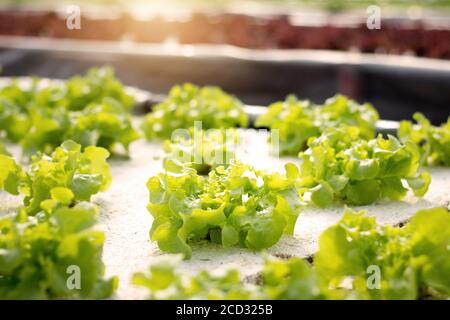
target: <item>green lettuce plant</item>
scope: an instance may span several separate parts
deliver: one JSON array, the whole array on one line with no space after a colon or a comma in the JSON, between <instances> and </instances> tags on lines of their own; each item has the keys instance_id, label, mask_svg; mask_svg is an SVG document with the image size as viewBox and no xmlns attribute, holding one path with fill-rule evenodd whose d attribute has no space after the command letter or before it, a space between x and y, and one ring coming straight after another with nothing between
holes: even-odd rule
<instances>
[{"instance_id":1,"label":"green lettuce plant","mask_svg":"<svg viewBox=\"0 0 450 320\"><path fill-rule=\"evenodd\" d=\"M311 138L308 143L308 149L300 154L301 159L299 191L301 196L309 195L312 202L321 207L326 207L336 200L355 205L367 205L383 198L388 198L394 200L400 200L406 195L408 188L412 190L416 196L423 196L428 189L431 179L427 172L419 172L420 166L420 153L418 147L410 141L403 145L397 138L390 136L383 138L380 134L377 138L368 141L360 138L360 130L354 127L336 129L328 128L318 139Z\"/></svg>"},{"instance_id":2,"label":"green lettuce plant","mask_svg":"<svg viewBox=\"0 0 450 320\"><path fill-rule=\"evenodd\" d=\"M104 266L101 259L104 236L103 232L91 228L96 223L97 208L91 204L83 202L74 206L58 205L51 213L51 218L40 221L35 218L30 218L23 210L16 216L0 217L0 299L100 299L109 297L117 287L118 280L115 276L109 279L104 279ZM80 279L71 279L72 274Z\"/></svg>"},{"instance_id":3,"label":"green lettuce plant","mask_svg":"<svg viewBox=\"0 0 450 320\"><path fill-rule=\"evenodd\" d=\"M440 126L433 126L423 114L419 113L415 113L413 117L417 124L413 124L411 121L401 121L398 133L400 140L404 142L410 141L418 145L421 151L423 165L437 165L450 166L450 116L448 121Z\"/></svg>"},{"instance_id":4,"label":"green lettuce plant","mask_svg":"<svg viewBox=\"0 0 450 320\"><path fill-rule=\"evenodd\" d=\"M226 93L217 87L205 86L207 87L199 87L189 83L186 84L174 86L170 91L167 99L153 108L152 112L145 117L142 126L145 135L149 140L157 138L164 139L169 139L174 131L181 128L187 129L194 126L197 121L201 123L203 129L220 128L248 127L248 117L244 111L242 103L235 97Z\"/></svg>"},{"instance_id":5,"label":"green lettuce plant","mask_svg":"<svg viewBox=\"0 0 450 320\"><path fill-rule=\"evenodd\" d=\"M272 130L279 130L279 149L281 155L295 155L307 148L307 143L310 138L320 136L321 133L328 128L335 128L348 126L359 128L361 139L372 139L375 135L376 122L378 119L378 112L368 103L361 105L350 99L342 95L337 95L329 99L322 105L316 105L308 101L301 101L292 95L287 97L285 101L273 103L269 107L266 113L257 119L255 125L258 127L268 127Z\"/></svg>"},{"instance_id":6,"label":"green lettuce plant","mask_svg":"<svg viewBox=\"0 0 450 320\"><path fill-rule=\"evenodd\" d=\"M8 156L0 155L0 161L1 167L5 169L0 172L0 188L12 194L17 195L20 190L24 195L24 201L25 211L32 216L40 211L43 202L50 199L53 191L67 189L73 196L74 203L82 201L89 201L91 196L101 191L105 191L109 186L111 182L111 175L108 163L105 161L109 156L109 152L105 149L98 147L90 146L81 151L81 145L69 140L65 142L59 147L49 156L42 154L38 154L32 157L32 161L28 171L24 172L14 159Z\"/></svg>"},{"instance_id":7,"label":"green lettuce plant","mask_svg":"<svg viewBox=\"0 0 450 320\"><path fill-rule=\"evenodd\" d=\"M220 166L210 172L208 177L201 176L194 170L174 161L166 161L165 172L150 178L147 184L149 191L149 200L148 209L154 218L150 232L151 240L157 241L160 249L167 252L184 254L187 259L192 255L191 243L204 238L226 247L238 245L255 250L267 248L277 243L283 233L292 235L298 215L299 201L295 183L298 176L297 166L290 164L286 165L286 174L267 174L240 163L233 163L227 168Z\"/></svg>"},{"instance_id":8,"label":"green lettuce plant","mask_svg":"<svg viewBox=\"0 0 450 320\"><path fill-rule=\"evenodd\" d=\"M102 146L114 152L116 145L121 145L127 150L130 143L140 137L132 126L130 113L134 104L134 98L128 94L123 86L114 76L112 69L106 68L93 68L84 77L76 76L63 83L46 82L38 78L34 79L28 88L16 81L0 89L0 133L6 136L10 141L21 144L26 155L31 155L37 151L50 153L65 140L73 140L85 147L92 145Z\"/></svg>"},{"instance_id":9,"label":"green lettuce plant","mask_svg":"<svg viewBox=\"0 0 450 320\"><path fill-rule=\"evenodd\" d=\"M217 274L204 270L193 276L188 275L177 270L177 266L181 258L180 254L179 256L161 258L151 265L148 273L137 273L133 275L133 284L144 287L149 290L149 299L158 300L183 300L187 299L216 300L234 300L261 299L263 296L259 291L257 287L253 285L242 285L241 281L240 274L237 270L231 269L225 271Z\"/></svg>"},{"instance_id":10,"label":"green lettuce plant","mask_svg":"<svg viewBox=\"0 0 450 320\"><path fill-rule=\"evenodd\" d=\"M333 290L338 297L365 299L416 299L425 294L437 297L450 296L450 254L449 250L450 238L450 214L445 208L436 208L417 212L405 228L378 225L374 217L367 217L363 212L357 213L348 210L344 213L344 217L335 225L326 230L320 237L319 250L314 258L314 264L316 271L327 290ZM379 271L379 276L371 281L370 276Z\"/></svg>"},{"instance_id":11,"label":"green lettuce plant","mask_svg":"<svg viewBox=\"0 0 450 320\"><path fill-rule=\"evenodd\" d=\"M239 142L239 136L236 130L232 129L217 129L199 130L192 127L188 130L184 130L184 134L176 135L171 139L164 142L163 148L166 154L164 160L174 159L185 164L190 167L194 168L199 174L208 174L211 170L216 168L221 165L228 166L235 158L236 149Z\"/></svg>"}]
</instances>

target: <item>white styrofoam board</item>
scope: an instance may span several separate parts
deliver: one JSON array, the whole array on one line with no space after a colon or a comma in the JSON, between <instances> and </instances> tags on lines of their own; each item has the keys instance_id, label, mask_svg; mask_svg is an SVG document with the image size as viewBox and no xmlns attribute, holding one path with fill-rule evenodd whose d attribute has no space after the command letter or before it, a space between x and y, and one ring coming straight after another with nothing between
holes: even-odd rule
<instances>
[{"instance_id":1,"label":"white styrofoam board","mask_svg":"<svg viewBox=\"0 0 450 320\"><path fill-rule=\"evenodd\" d=\"M149 177L162 171L162 143L151 143L140 140L131 145L130 158L114 157L110 159L113 181L109 190L94 197L94 201L101 209L98 226L105 231L106 237L103 255L107 275L119 275L120 285L115 297L121 299L145 299L146 291L131 284L131 277L134 272L145 271L153 259L164 254L160 251L155 243L150 243L148 233L153 219L146 209L148 198L146 183ZM369 215L376 216L378 221L383 224L395 224L406 221L419 209L447 205L450 200L450 168L427 168L433 179L428 193L422 198L416 198L411 193L402 201L381 201L373 205L355 208L367 210ZM343 211L343 206L335 206L325 209L310 206L302 209L295 228L294 236L283 236L279 243L266 251L270 254L283 254L304 257L312 255L318 249L318 238L322 231L340 219ZM201 269L218 270L232 266L239 268L244 276L253 275L260 270L264 253L236 247L226 249L214 244L204 242L193 245L193 256L191 260L183 262L180 267L187 272L194 272ZM261 169L281 171L286 162L299 162L297 158L275 158L270 156L265 135L247 130L243 136L242 146L238 153L241 160ZM21 197L13 197L0 192L0 213L10 212L20 205ZM18 155L18 147L7 146L14 154Z\"/></svg>"}]
</instances>

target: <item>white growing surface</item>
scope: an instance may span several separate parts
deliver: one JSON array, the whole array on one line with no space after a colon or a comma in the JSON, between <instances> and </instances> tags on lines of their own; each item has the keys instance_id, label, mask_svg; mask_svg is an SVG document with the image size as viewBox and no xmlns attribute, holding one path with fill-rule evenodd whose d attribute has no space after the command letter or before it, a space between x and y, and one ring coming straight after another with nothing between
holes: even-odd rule
<instances>
[{"instance_id":1,"label":"white growing surface","mask_svg":"<svg viewBox=\"0 0 450 320\"><path fill-rule=\"evenodd\" d=\"M163 255L155 243L150 243L148 233L153 219L146 209L148 194L146 183L149 177L162 171L162 153L161 143L149 143L141 140L131 144L130 159L116 157L110 159L113 181L109 190L94 197L94 202L101 207L99 227L105 231L106 237L103 256L107 275L119 275L120 283L115 298L124 299L145 299L146 291L131 284L131 277L134 272L146 271L151 261L156 257ZM395 224L407 221L418 209L447 205L450 200L450 168L426 168L433 178L428 193L422 198L416 198L411 193L402 201L381 201L373 205L355 208L367 210L369 215L374 215L381 224ZM321 232L334 223L342 216L343 206L338 206L322 209L311 206L303 209L297 222L294 237L284 236L277 245L267 250L268 254L282 254L308 257L318 249L318 239ZM259 271L264 253L251 251L243 248L223 248L218 245L206 242L192 244L193 256L191 260L182 262L181 268L187 272L194 272L201 269L218 270L232 266L239 268L244 276L252 275ZM283 170L283 165L288 161L299 162L297 158L274 158L269 155L266 136L247 130L243 137L242 149L238 153L240 159L260 169L275 170ZM0 192L0 214L11 212L20 205L21 199ZM8 146L10 151L17 154L19 148Z\"/></svg>"}]
</instances>

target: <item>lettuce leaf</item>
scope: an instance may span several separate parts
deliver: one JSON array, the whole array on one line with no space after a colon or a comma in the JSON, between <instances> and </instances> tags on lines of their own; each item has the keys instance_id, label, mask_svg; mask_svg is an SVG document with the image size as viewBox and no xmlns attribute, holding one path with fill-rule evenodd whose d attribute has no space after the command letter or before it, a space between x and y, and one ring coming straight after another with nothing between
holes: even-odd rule
<instances>
[{"instance_id":1,"label":"lettuce leaf","mask_svg":"<svg viewBox=\"0 0 450 320\"><path fill-rule=\"evenodd\" d=\"M272 130L279 130L279 149L281 155L295 155L307 148L307 143L310 138L320 136L322 132L328 128L349 127L359 128L360 139L372 139L375 135L375 125L379 117L377 111L369 104L360 105L344 96L338 95L329 99L322 105L315 105L309 101L300 101L293 95L287 97L285 101L271 104L265 114L260 116L256 121L256 127L268 127Z\"/></svg>"},{"instance_id":2,"label":"lettuce leaf","mask_svg":"<svg viewBox=\"0 0 450 320\"><path fill-rule=\"evenodd\" d=\"M439 126L433 126L427 118L422 113L415 113L413 117L417 124L414 124L410 121L401 121L399 126L398 135L401 141L406 142L410 141L419 146L422 158L422 163L426 165L437 165L450 166L450 116L447 122L438 127Z\"/></svg>"},{"instance_id":3,"label":"lettuce leaf","mask_svg":"<svg viewBox=\"0 0 450 320\"><path fill-rule=\"evenodd\" d=\"M9 193L15 195L19 195L19 188L22 181L24 180L25 176L23 172L21 167L17 164L13 158L7 155L0 154L0 190L4 190Z\"/></svg>"},{"instance_id":4,"label":"lettuce leaf","mask_svg":"<svg viewBox=\"0 0 450 320\"><path fill-rule=\"evenodd\" d=\"M264 296L257 290L257 287L252 285L242 285L239 272L233 269L227 270L221 273L215 273L204 270L194 276L190 276L177 270L176 268L180 259L179 255L174 257L167 257L158 260L150 266L148 274L142 273L136 273L133 277L133 283L138 286L141 286L149 290L149 299L158 300L181 300L185 299L218 300L235 300L260 299Z\"/></svg>"},{"instance_id":5,"label":"lettuce leaf","mask_svg":"<svg viewBox=\"0 0 450 320\"><path fill-rule=\"evenodd\" d=\"M418 211L405 228L377 225L375 218L366 216L364 212L355 213L349 209L344 213L344 217L335 225L326 230L320 237L319 250L314 258L314 266L325 290L330 290L342 297L364 299L416 299L426 292L449 296L450 259L449 240L450 213L444 207ZM370 281L371 268L380 270L378 287L372 287L368 285Z\"/></svg>"},{"instance_id":6,"label":"lettuce leaf","mask_svg":"<svg viewBox=\"0 0 450 320\"><path fill-rule=\"evenodd\" d=\"M82 201L89 201L92 195L107 190L112 180L109 166L106 160L109 156L109 152L105 149L93 146L87 147L82 153L80 145L68 139L49 156L42 154L38 154L33 157L28 171L24 172L14 159L5 155L0 155L0 188L14 195L18 195L20 190L25 196L24 201L25 210L29 215L34 215L42 210L42 205L45 201L47 206L53 207L47 201L53 199L55 194L57 198L68 198L67 192L70 192L71 202L65 203L69 205Z\"/></svg>"},{"instance_id":7,"label":"lettuce leaf","mask_svg":"<svg viewBox=\"0 0 450 320\"><path fill-rule=\"evenodd\" d=\"M41 221L28 217L23 211L14 217L0 217L0 299L63 299L70 298L99 299L109 297L117 287L118 279L114 277L109 279L104 279L104 266L101 259L104 234L92 228L96 220L97 208L89 203L83 202L73 207L63 206L56 208L52 214L52 218ZM79 271L79 287L76 279L70 277Z\"/></svg>"},{"instance_id":8,"label":"lettuce leaf","mask_svg":"<svg viewBox=\"0 0 450 320\"><path fill-rule=\"evenodd\" d=\"M170 140L166 140L164 144L164 150L166 154L164 161L172 159L183 163L190 167L194 168L199 174L208 174L211 170L216 168L220 165L227 166L235 159L235 154L239 138L238 132L233 129L217 129L199 130L192 127L183 135L175 136Z\"/></svg>"},{"instance_id":9,"label":"lettuce leaf","mask_svg":"<svg viewBox=\"0 0 450 320\"><path fill-rule=\"evenodd\" d=\"M170 91L167 99L154 107L152 112L145 117L142 126L145 135L149 140L157 138L169 139L174 131L178 129L187 129L195 125L195 121L200 121L203 129L219 128L248 127L248 117L244 111L242 103L235 97L226 93L217 87L198 87L187 82L186 84L174 86Z\"/></svg>"},{"instance_id":10,"label":"lettuce leaf","mask_svg":"<svg viewBox=\"0 0 450 320\"><path fill-rule=\"evenodd\" d=\"M267 299L276 300L322 300L328 296L320 288L316 272L305 260L295 257L290 258L286 260L282 260L271 257L266 257L261 274L262 282L261 289L264 293Z\"/></svg>"},{"instance_id":11,"label":"lettuce leaf","mask_svg":"<svg viewBox=\"0 0 450 320\"><path fill-rule=\"evenodd\" d=\"M418 147L409 141L404 145L391 135L384 139L381 135L369 141L361 139L359 130L353 126L345 128L328 128L319 138L311 138L308 143L308 149L299 155L302 160L300 167L300 195L305 198L309 195L312 202L321 207L325 207L331 204L335 200L350 204L361 205L371 204L382 198L388 198L392 200L401 200L406 194L409 186L416 196L422 196L427 192L431 179L428 173L420 171L420 153Z\"/></svg>"},{"instance_id":12,"label":"lettuce leaf","mask_svg":"<svg viewBox=\"0 0 450 320\"><path fill-rule=\"evenodd\" d=\"M193 169L171 160L166 162L166 172L150 178L147 184L150 193L148 209L154 218L150 234L152 241L157 241L161 250L173 253L182 253L187 258L191 258L192 250L188 242L208 239L226 247L238 245L255 250L267 248L277 243L283 233L292 234L298 215L299 201L295 185L298 174L296 166L292 164L286 165L286 175L276 173L267 174L240 163L233 163L226 168L220 166L210 172L208 177L201 176Z\"/></svg>"},{"instance_id":13,"label":"lettuce leaf","mask_svg":"<svg viewBox=\"0 0 450 320\"><path fill-rule=\"evenodd\" d=\"M109 156L109 152L105 149L99 147L89 146L82 152L79 144L69 140L65 142L52 153L51 157L43 155L37 155L33 157L28 176L24 202L27 213L31 215L36 214L41 208L41 203L46 200L50 199L51 193L54 188L64 187L70 189L73 193L74 197L73 201L89 201L91 196L101 191L105 191L109 186L111 182L111 175L108 163L105 161Z\"/></svg>"},{"instance_id":14,"label":"lettuce leaf","mask_svg":"<svg viewBox=\"0 0 450 320\"><path fill-rule=\"evenodd\" d=\"M121 104L109 97L105 97L100 103L93 103L89 104L80 112L72 116L73 126L65 133L65 139L72 139L85 147L90 146L99 146L109 150L116 150L115 146L119 144L128 152L129 146L133 141L137 140L140 136L132 126L131 115L126 112Z\"/></svg>"},{"instance_id":15,"label":"lettuce leaf","mask_svg":"<svg viewBox=\"0 0 450 320\"><path fill-rule=\"evenodd\" d=\"M138 133L132 127L130 113L134 104L134 98L128 94L123 86L114 76L113 70L109 68L92 68L85 77L75 76L62 84L49 82L36 78L27 89L22 86L16 81L0 89L0 133L4 133L9 140L16 143L21 143L25 155L29 156L38 151L50 153L64 141L71 139L85 147L92 145L101 146L115 152L115 144L121 144L126 151L130 143L139 137Z\"/></svg>"}]
</instances>

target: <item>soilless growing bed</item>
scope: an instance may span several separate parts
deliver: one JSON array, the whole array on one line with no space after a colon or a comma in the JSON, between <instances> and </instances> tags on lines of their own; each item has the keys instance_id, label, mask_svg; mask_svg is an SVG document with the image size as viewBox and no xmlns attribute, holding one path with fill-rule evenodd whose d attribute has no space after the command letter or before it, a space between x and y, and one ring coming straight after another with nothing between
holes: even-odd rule
<instances>
[{"instance_id":1,"label":"soilless growing bed","mask_svg":"<svg viewBox=\"0 0 450 320\"><path fill-rule=\"evenodd\" d=\"M373 239L373 249L381 255L386 253L382 241L392 241L389 253L406 262L415 254L426 262L427 272L419 264L410 272L424 272L418 285L434 298L445 297L449 289L445 281L448 277L448 209L450 197L448 158L448 127L429 127L423 121L421 127L376 120L374 109L339 96L315 106L292 98L264 109L244 105L218 89L202 89L188 85L174 88L167 97L156 96L136 89L124 89L101 68L86 78L77 78L64 82L45 81L25 100L18 99L26 94L16 88L30 88L31 80L23 79L10 89L1 91L0 128L6 139L6 150L13 156L3 155L0 159L6 172L0 175L0 191L0 208L3 230L9 230L5 221L23 206L16 223L42 226L56 218L58 228L74 228L75 220L63 220L79 209L79 215L88 215L79 207L82 202L99 208L97 220L105 238L101 257L106 269L105 278L117 276L120 284L111 297L122 299L162 298L165 281L156 277L170 274L171 262L152 269L152 278L145 278L149 265L168 253L183 253L187 259L178 264L177 269L186 277L205 269L223 271L233 266L240 274L238 281L232 276L223 281L230 284L226 290L207 276L198 280L205 284L205 291L182 288L181 282L174 287L174 297L183 298L203 297L266 298L349 298L344 291L333 291L331 287L304 291L295 296L283 295L283 279L270 283L270 270L279 264L302 270L307 266L291 259L295 257L312 261L318 277L338 277L337 260L327 270L323 257L328 254L330 259L351 259L348 250L369 250L363 244ZM162 142L173 128L190 128L194 119L201 120L205 129L221 127L242 127L232 131L232 142L238 141L236 149L222 144L215 134L203 137L204 146L222 154L232 150L239 162L255 167L257 171L240 164L230 164L235 172L222 171L221 163L206 162L203 153L200 167L188 160L183 166L175 155L180 149L190 155L192 145L185 139ZM24 275L20 260L0 260L0 295L9 295L1 287L10 285L19 299L33 291L20 291L20 283L32 287L37 283ZM279 150L287 155L278 157L271 154L270 132L246 128L250 116L255 126L281 130ZM381 225L393 226L393 229L371 229L373 222L347 213L347 221L341 220L346 204L356 211L364 210ZM83 146L84 153L70 142L50 158L43 157L30 160L25 155L41 150L50 153L60 144L60 140L72 139ZM57 287L46 273L36 272L36 277L49 288L41 298L59 298ZM418 292L410 288L404 296L388 283L383 283L385 298L419 298ZM356 246L349 249L337 235L347 227L359 230L352 234ZM111 176L106 173L104 159L93 155L102 153L88 145L104 146L114 154L108 160ZM258 236L258 230L264 230L267 222L270 230L278 230L286 222L293 230L280 233L265 232L266 237L276 239L266 242ZM5 238L0 238L2 257L13 257L14 249ZM132 115L132 104L144 108L155 103L149 115ZM381 298L363 289L348 292L360 298ZM407 242L411 233L413 241L400 249L394 245L399 233ZM50 163L67 175L67 180L54 179ZM329 170L334 175L318 177L310 169ZM164 219L166 214L174 219L182 219L185 229ZM215 222L222 206L235 208ZM400 141L385 134L401 127ZM210 176L198 175L191 168L216 172ZM279 294L272 296L263 290L278 286ZM244 242L234 241L233 229L237 229ZM348 135L336 145L333 139L342 133ZM71 257L71 250L59 244L59 250ZM326 150L328 161L320 161L319 153ZM365 144L375 136L375 130L386 135ZM11 86L11 79L2 80L2 87ZM304 134L283 136L283 130ZM18 231L17 239L32 241ZM53 264L44 264L41 269L52 266L58 269L58 261ZM314 285L313 277L306 270L304 275ZM44 171L51 181L39 180ZM417 214L419 209L442 208ZM64 160L66 152L78 160ZM432 249L422 252L420 246L425 244ZM361 276L348 268L348 276ZM428 270L436 270L433 278L428 278ZM28 130L26 135L18 130L24 125ZM341 164L347 168L336 177ZM292 284L302 283L301 278L291 280ZM393 266L388 263L382 267L392 271ZM44 257L38 246L30 246ZM84 92L76 89L84 86L90 89ZM181 228L174 235L171 228ZM23 169L11 165L13 160ZM267 273L260 274L263 264ZM149 240L150 227L154 241ZM356 150L369 150L360 154Z\"/></svg>"}]
</instances>

